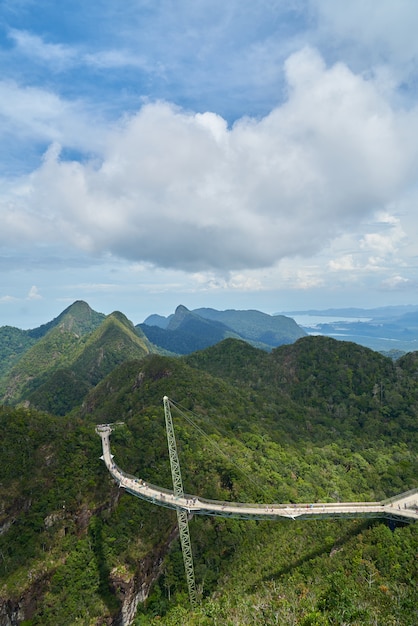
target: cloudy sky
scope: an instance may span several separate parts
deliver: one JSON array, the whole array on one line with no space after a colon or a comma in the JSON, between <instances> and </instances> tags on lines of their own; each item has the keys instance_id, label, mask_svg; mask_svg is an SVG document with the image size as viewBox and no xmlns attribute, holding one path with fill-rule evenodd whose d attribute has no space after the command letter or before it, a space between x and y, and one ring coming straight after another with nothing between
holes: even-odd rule
<instances>
[{"instance_id":1,"label":"cloudy sky","mask_svg":"<svg viewBox=\"0 0 418 626\"><path fill-rule=\"evenodd\" d=\"M1 0L0 11L0 323L28 329L50 320L77 299L86 300L95 310L105 313L120 309L136 324L153 312L168 316L176 306L257 309L270 313L300 309L418 303L418 3L414 0L185 0L69 0Z\"/></svg>"}]
</instances>

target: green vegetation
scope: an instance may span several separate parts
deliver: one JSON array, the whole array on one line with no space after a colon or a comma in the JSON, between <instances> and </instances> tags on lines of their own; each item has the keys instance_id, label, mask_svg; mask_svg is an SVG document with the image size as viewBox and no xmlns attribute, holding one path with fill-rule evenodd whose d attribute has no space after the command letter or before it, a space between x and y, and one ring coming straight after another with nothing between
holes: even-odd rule
<instances>
[{"instance_id":1,"label":"green vegetation","mask_svg":"<svg viewBox=\"0 0 418 626\"><path fill-rule=\"evenodd\" d=\"M93 430L96 423L123 421L110 438L116 462L126 471L165 488L171 484L162 402L166 394L182 409L173 411L185 491L219 499L261 502L292 502L354 500L378 500L418 486L417 355L407 355L395 362L358 345L310 336L267 353L239 340L230 340L180 359L148 353L146 341L134 333L124 317L116 313L85 339L83 347L68 367L53 371L32 393L39 392L39 403L49 389L48 413L6 405L0 411L0 431L3 435L0 475L0 609L5 601L9 611L20 604L28 626L115 623L121 610L135 604L133 589L149 596L132 615L136 625L165 624L244 624L351 625L398 624L414 626L417 622L417 579L418 525L392 527L377 521L252 522L195 516L190 523L197 583L202 602L196 612L190 612L180 549L175 536L176 513L139 500L117 489L100 459L100 440ZM101 371L96 357L104 344L110 352ZM116 357L128 353L131 360Z\"/></svg>"},{"instance_id":2,"label":"green vegetation","mask_svg":"<svg viewBox=\"0 0 418 626\"><path fill-rule=\"evenodd\" d=\"M21 357L3 379L3 403L14 404L23 402L39 409L60 415L64 415L83 401L86 393L118 365L127 360L140 357L156 350L144 335L136 331L133 325L123 314L116 312L106 317L102 316L98 318L84 303L76 303L50 327L41 336Z\"/></svg>"},{"instance_id":3,"label":"green vegetation","mask_svg":"<svg viewBox=\"0 0 418 626\"><path fill-rule=\"evenodd\" d=\"M210 538L219 549L227 544L230 549L218 559L208 552L199 555L201 560L196 569L199 574L205 569L216 572L216 592L203 597L200 607L193 613L189 611L185 602L167 603L167 588L173 593L173 572L177 562L170 563L149 601L148 609L138 616L135 624L143 626L160 624L181 626L222 624L251 625L295 624L308 626L352 624L366 626L377 624L401 624L405 626L415 626L417 618L417 581L416 551L418 540L417 525L392 531L383 524L366 525L360 522L318 522L314 523L263 523L248 522L230 530L230 522L220 522L210 533ZM196 544L200 538L193 520L192 541ZM166 610L164 617L158 614Z\"/></svg>"},{"instance_id":4,"label":"green vegetation","mask_svg":"<svg viewBox=\"0 0 418 626\"><path fill-rule=\"evenodd\" d=\"M35 339L39 339L46 335L51 329L63 324L75 333L81 336L89 333L96 329L105 319L105 315L92 310L86 302L82 301L76 301L61 313L58 317L47 323L37 328L27 331L30 336Z\"/></svg>"},{"instance_id":5,"label":"green vegetation","mask_svg":"<svg viewBox=\"0 0 418 626\"><path fill-rule=\"evenodd\" d=\"M9 326L0 327L0 381L10 370L21 357L35 342L29 335L27 331L22 330Z\"/></svg>"}]
</instances>

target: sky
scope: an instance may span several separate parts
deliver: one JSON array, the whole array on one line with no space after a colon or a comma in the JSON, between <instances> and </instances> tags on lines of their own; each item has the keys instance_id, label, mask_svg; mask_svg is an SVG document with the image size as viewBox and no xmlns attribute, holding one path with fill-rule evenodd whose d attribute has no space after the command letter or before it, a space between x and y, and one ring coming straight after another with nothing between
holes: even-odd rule
<instances>
[{"instance_id":1,"label":"sky","mask_svg":"<svg viewBox=\"0 0 418 626\"><path fill-rule=\"evenodd\" d=\"M94 310L107 314L119 309L136 325L153 313L168 315L177 308L256 309L267 313L352 306L366 308L402 304L418 305L418 3L414 0L197 0L67 0L1 0L0 17L0 324L32 329L51 320L76 300L85 300Z\"/></svg>"}]
</instances>

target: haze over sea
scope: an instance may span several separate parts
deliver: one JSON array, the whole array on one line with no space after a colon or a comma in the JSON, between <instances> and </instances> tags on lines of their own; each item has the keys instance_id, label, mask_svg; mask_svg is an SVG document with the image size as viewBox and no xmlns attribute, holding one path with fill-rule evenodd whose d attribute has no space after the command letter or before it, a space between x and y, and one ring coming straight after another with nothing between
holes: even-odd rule
<instances>
[{"instance_id":1,"label":"haze over sea","mask_svg":"<svg viewBox=\"0 0 418 626\"><path fill-rule=\"evenodd\" d=\"M354 323L357 322L369 322L373 318L367 317L347 317L335 315L334 316L316 315L298 315L288 314L288 316L295 320L297 324L305 328L309 328L316 329L314 328L321 324L326 324L340 322Z\"/></svg>"}]
</instances>

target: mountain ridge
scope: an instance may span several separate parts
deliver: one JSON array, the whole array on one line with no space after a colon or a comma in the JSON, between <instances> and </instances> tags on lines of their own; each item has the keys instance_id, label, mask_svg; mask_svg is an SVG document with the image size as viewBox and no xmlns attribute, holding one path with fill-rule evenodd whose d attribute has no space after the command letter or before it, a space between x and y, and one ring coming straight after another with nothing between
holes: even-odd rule
<instances>
[{"instance_id":1,"label":"mountain ridge","mask_svg":"<svg viewBox=\"0 0 418 626\"><path fill-rule=\"evenodd\" d=\"M51 410L51 402L43 397L50 398L50 388L61 387L62 407L59 412L67 412L73 406L77 399L81 400L87 390L113 369L119 363L130 358L138 358L157 350L143 334L139 333L125 315L117 311L107 316L96 314L84 303L76 302L51 323L43 326L38 340L26 351L4 379L3 386L2 402L12 404L19 402L31 403L45 410ZM53 403L57 403L56 392Z\"/></svg>"},{"instance_id":2,"label":"mountain ridge","mask_svg":"<svg viewBox=\"0 0 418 626\"><path fill-rule=\"evenodd\" d=\"M174 314L164 318L160 316L151 316L145 320L143 324L138 325L153 343L182 354L205 348L227 337L239 338L265 350L269 350L280 345L292 342L307 334L293 320L284 316L278 316L274 317L256 310L240 311L236 310L218 311L214 309L203 308L190 311L182 305L178 305ZM152 322L156 325L149 325L148 321Z\"/></svg>"}]
</instances>

